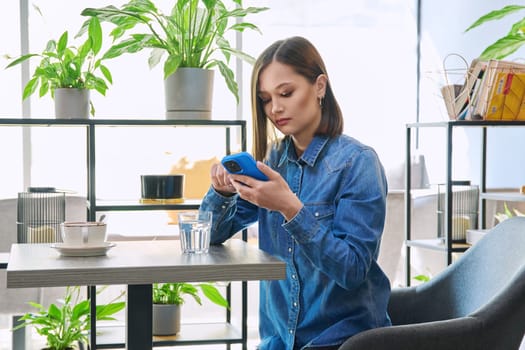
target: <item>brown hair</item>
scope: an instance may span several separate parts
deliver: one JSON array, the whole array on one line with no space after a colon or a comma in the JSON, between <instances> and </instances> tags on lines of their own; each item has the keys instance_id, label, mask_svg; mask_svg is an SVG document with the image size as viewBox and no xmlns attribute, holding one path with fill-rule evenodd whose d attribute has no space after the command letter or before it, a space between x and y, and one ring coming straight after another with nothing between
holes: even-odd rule
<instances>
[{"instance_id":1,"label":"brown hair","mask_svg":"<svg viewBox=\"0 0 525 350\"><path fill-rule=\"evenodd\" d=\"M258 86L260 73L271 63L275 61L285 64L293 68L296 73L304 77L313 84L320 74L328 75L323 61L319 53L312 43L303 37L296 36L287 39L276 41L261 53L254 65L251 82L251 91L254 145L253 150L254 157L258 160L263 160L267 155L267 148L269 143L276 140L276 132L272 124L268 122L261 100L258 96ZM332 90L329 79L327 79L326 92L322 102L322 114L320 124L315 135L325 135L332 137L342 134L343 130L343 116Z\"/></svg>"}]
</instances>

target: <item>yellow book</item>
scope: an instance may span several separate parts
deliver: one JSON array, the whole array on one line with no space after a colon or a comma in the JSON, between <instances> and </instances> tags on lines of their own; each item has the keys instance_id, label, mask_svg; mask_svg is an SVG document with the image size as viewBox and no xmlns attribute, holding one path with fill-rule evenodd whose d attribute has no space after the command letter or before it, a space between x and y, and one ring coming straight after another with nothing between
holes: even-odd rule
<instances>
[{"instance_id":1,"label":"yellow book","mask_svg":"<svg viewBox=\"0 0 525 350\"><path fill-rule=\"evenodd\" d=\"M505 99L503 112L502 113L502 120L515 120L519 119L521 111L524 110L525 86L525 73L517 73L512 76L512 80L510 85L510 89L507 94Z\"/></svg>"},{"instance_id":2,"label":"yellow book","mask_svg":"<svg viewBox=\"0 0 525 350\"><path fill-rule=\"evenodd\" d=\"M501 72L496 74L493 85L491 87L491 92L489 95L488 104L485 119L488 120L501 120L502 118L503 104L505 99L505 95L503 93L504 84L508 73Z\"/></svg>"},{"instance_id":3,"label":"yellow book","mask_svg":"<svg viewBox=\"0 0 525 350\"><path fill-rule=\"evenodd\" d=\"M525 117L524 99L525 97L525 72L520 72L509 71L505 72L497 72L491 91L485 119L490 120L516 120Z\"/></svg>"},{"instance_id":4,"label":"yellow book","mask_svg":"<svg viewBox=\"0 0 525 350\"><path fill-rule=\"evenodd\" d=\"M500 109L502 101L506 96L495 96L498 91L502 92L505 87L505 83L507 78L507 73L525 73L525 64L515 62L498 60L489 60L486 70L483 76L480 88L479 95L474 104L474 110L472 114L474 117L486 119L499 120L503 117L503 111ZM493 101L492 101L494 97L497 98ZM499 86L502 90L498 90ZM505 117L509 117L507 113Z\"/></svg>"}]
</instances>

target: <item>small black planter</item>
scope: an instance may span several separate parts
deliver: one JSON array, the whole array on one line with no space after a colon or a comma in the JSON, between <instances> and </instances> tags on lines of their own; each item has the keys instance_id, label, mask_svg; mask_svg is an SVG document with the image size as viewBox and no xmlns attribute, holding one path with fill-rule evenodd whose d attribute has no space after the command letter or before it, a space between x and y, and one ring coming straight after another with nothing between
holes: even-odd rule
<instances>
[{"instance_id":1,"label":"small black planter","mask_svg":"<svg viewBox=\"0 0 525 350\"><path fill-rule=\"evenodd\" d=\"M141 175L141 191L142 199L151 200L158 200L179 199L183 199L184 179L184 175L178 174L174 174L172 175Z\"/></svg>"}]
</instances>

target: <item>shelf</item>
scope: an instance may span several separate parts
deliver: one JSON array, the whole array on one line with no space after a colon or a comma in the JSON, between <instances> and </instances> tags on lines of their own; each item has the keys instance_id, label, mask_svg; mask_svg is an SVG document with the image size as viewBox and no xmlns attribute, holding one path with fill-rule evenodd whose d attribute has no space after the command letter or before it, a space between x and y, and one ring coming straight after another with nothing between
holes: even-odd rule
<instances>
[{"instance_id":1,"label":"shelf","mask_svg":"<svg viewBox=\"0 0 525 350\"><path fill-rule=\"evenodd\" d=\"M181 324L181 330L180 334L173 336L153 336L153 346L195 345L202 344L227 344L242 343L241 332L229 323L217 322L219 323L195 323ZM97 326L97 349L104 349L125 348L125 326L120 326Z\"/></svg>"},{"instance_id":2,"label":"shelf","mask_svg":"<svg viewBox=\"0 0 525 350\"><path fill-rule=\"evenodd\" d=\"M417 247L447 252L448 250L444 240L438 238L436 239L426 239L414 240L406 241L405 244L410 247ZM467 250L472 245L465 243L452 243L451 252L463 252Z\"/></svg>"},{"instance_id":3,"label":"shelf","mask_svg":"<svg viewBox=\"0 0 525 350\"><path fill-rule=\"evenodd\" d=\"M492 120L481 120L477 121L473 120L449 120L451 121L433 122L409 123L405 125L409 128L430 127L460 126L469 127L469 126L476 127L484 127L491 126L504 127L525 126L525 120L508 121Z\"/></svg>"},{"instance_id":4,"label":"shelf","mask_svg":"<svg viewBox=\"0 0 525 350\"><path fill-rule=\"evenodd\" d=\"M141 210L139 211L150 210L191 210L198 209L201 203L201 200L192 199L188 199L181 203L174 204L170 204L154 203L156 204L148 203L142 203L138 200L135 201L131 200L116 200L112 201L108 200L97 200L96 205L96 211L134 211Z\"/></svg>"},{"instance_id":5,"label":"shelf","mask_svg":"<svg viewBox=\"0 0 525 350\"><path fill-rule=\"evenodd\" d=\"M452 219L452 214L454 210L454 147L453 142L455 129L460 128L480 129L480 173L479 188L484 193L480 194L478 223L481 229L485 228L486 218L486 199L505 200L514 200L525 201L525 197L511 192L486 192L487 174L487 156L489 128L509 128L525 126L525 120L515 121L488 120L448 120L450 121L406 123L405 184L405 243L406 253L405 257L406 275L406 285L410 287L411 277L411 259L410 248L415 247L428 249L445 253L447 265L453 263L452 254L465 252L471 246L464 241L460 243L452 240L454 223ZM431 239L415 239L417 235L412 235L412 199L418 195L415 189L411 189L412 153L414 146L420 147L420 136L418 131L422 128L441 128L445 133L443 150L445 157L445 165L444 194L442 212L444 221L439 221L444 229L446 237ZM438 193L437 202L441 198ZM417 133L413 134L414 129ZM415 145L411 144L416 141Z\"/></svg>"},{"instance_id":6,"label":"shelf","mask_svg":"<svg viewBox=\"0 0 525 350\"><path fill-rule=\"evenodd\" d=\"M504 192L491 192L481 193L480 196L483 199L502 201L523 202L525 202L525 194L519 193L521 192L515 192L508 191Z\"/></svg>"},{"instance_id":7,"label":"shelf","mask_svg":"<svg viewBox=\"0 0 525 350\"><path fill-rule=\"evenodd\" d=\"M23 125L40 126L49 126L53 125L62 126L75 125L80 126L95 125L118 126L179 126L183 127L187 126L191 127L198 126L245 126L247 121L241 120L192 120L170 119L60 119L28 118L0 118L0 125L6 126L9 125L19 126Z\"/></svg>"},{"instance_id":8,"label":"shelf","mask_svg":"<svg viewBox=\"0 0 525 350\"><path fill-rule=\"evenodd\" d=\"M184 210L198 210L202 199L187 199L180 203L144 203L139 198L130 200L101 200L97 197L96 184L96 157L97 147L96 142L98 131L102 129L106 132L112 128L125 127L135 128L139 127L196 128L223 128L225 135L225 153L229 155L232 151L232 143L236 148L239 144L242 151L246 151L246 120L187 120L159 118L155 119L101 119L97 118L81 119L28 118L0 118L0 126L24 128L29 127L61 127L86 130L87 194L87 220L96 220L97 212L116 212ZM153 337L153 346L162 346L210 344L241 344L246 348L247 320L247 286L244 281L241 286L242 306L239 312L241 321L237 328L230 323L230 312L226 313L226 322L219 323L191 324L181 324L181 335L169 337ZM94 318L90 321L92 329L97 329L97 337L94 332L90 336L90 343L97 349L125 348L126 332L125 326L96 326ZM162 239L173 239L178 238L173 234L162 235L156 229L154 235L133 236L114 233L114 237L123 240L133 240L139 237ZM0 267L7 267L8 254L1 254L0 259ZM247 240L247 231L243 230L243 239ZM203 142L198 137L194 142Z\"/></svg>"}]
</instances>

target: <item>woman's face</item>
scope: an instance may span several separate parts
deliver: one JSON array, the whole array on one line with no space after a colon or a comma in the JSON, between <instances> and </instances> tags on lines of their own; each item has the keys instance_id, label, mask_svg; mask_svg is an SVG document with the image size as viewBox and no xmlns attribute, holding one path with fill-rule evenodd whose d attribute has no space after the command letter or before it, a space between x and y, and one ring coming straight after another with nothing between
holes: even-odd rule
<instances>
[{"instance_id":1,"label":"woman's face","mask_svg":"<svg viewBox=\"0 0 525 350\"><path fill-rule=\"evenodd\" d=\"M308 142L312 139L321 119L321 109L319 105L319 97L324 96L324 76L319 76L313 85L303 76L296 73L290 66L274 61L261 71L259 75L258 88L258 96L260 99L266 115L278 130L285 135L289 135L301 143Z\"/></svg>"}]
</instances>

